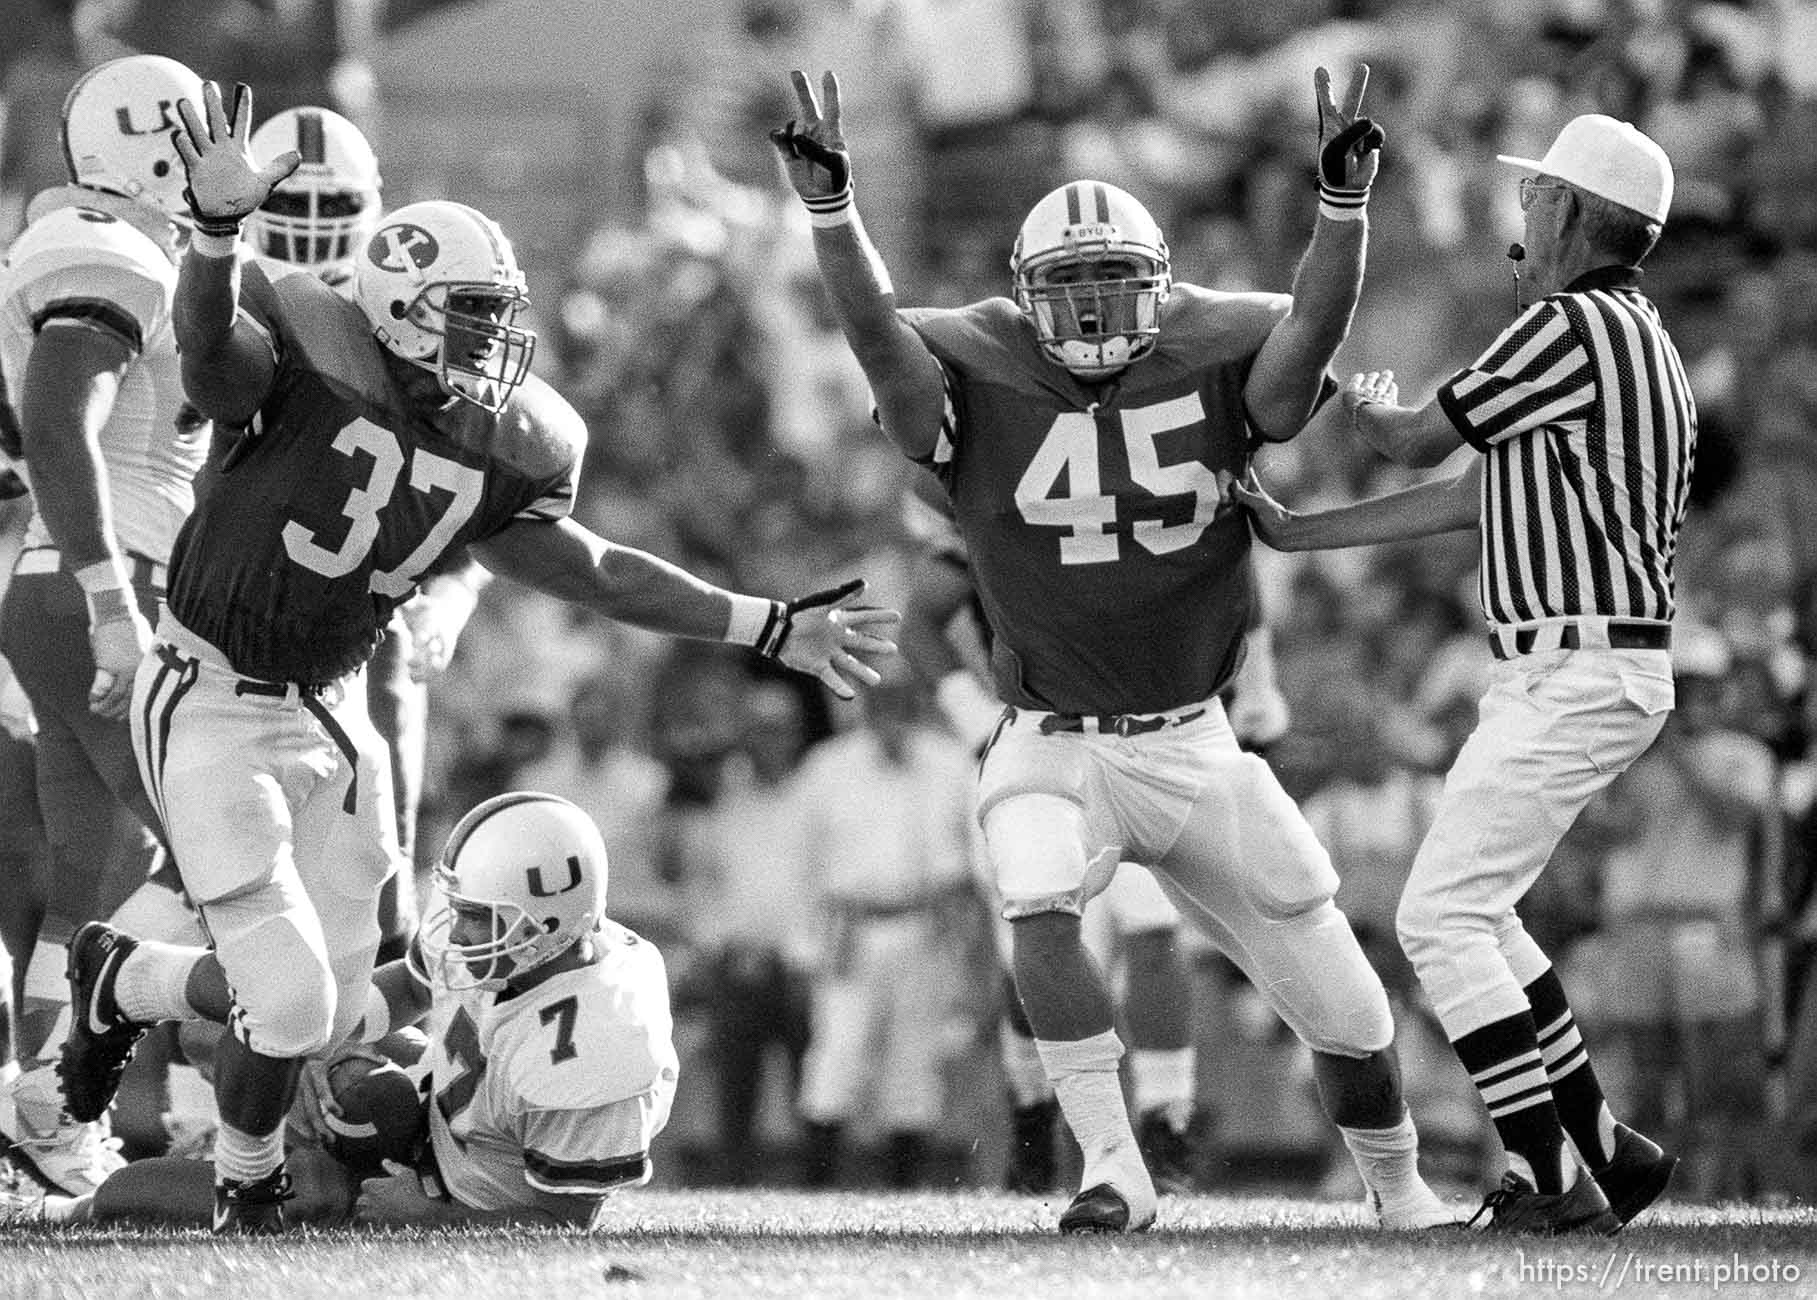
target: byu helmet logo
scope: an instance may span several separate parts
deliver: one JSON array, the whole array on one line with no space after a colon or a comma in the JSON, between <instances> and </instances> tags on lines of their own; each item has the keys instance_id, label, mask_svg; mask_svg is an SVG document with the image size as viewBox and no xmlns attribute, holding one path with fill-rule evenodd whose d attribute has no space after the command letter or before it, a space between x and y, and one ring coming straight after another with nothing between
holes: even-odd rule
<instances>
[{"instance_id":1,"label":"byu helmet logo","mask_svg":"<svg viewBox=\"0 0 1817 1300\"><path fill-rule=\"evenodd\" d=\"M439 255L439 246L431 233L420 226L406 223L386 226L375 233L368 247L368 254L374 264L387 271L402 272L426 269Z\"/></svg>"},{"instance_id":2,"label":"byu helmet logo","mask_svg":"<svg viewBox=\"0 0 1817 1300\"><path fill-rule=\"evenodd\" d=\"M540 866L528 868L528 879L531 896L540 898L556 896L578 887L581 882L581 868L578 856L570 855L566 859L568 870L568 881L559 888L551 890L545 888Z\"/></svg>"}]
</instances>

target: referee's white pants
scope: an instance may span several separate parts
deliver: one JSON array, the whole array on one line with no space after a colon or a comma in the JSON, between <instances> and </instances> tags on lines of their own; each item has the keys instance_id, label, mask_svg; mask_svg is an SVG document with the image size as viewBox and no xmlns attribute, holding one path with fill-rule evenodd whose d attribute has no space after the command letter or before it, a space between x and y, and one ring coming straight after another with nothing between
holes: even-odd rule
<instances>
[{"instance_id":1,"label":"referee's white pants","mask_svg":"<svg viewBox=\"0 0 1817 1300\"><path fill-rule=\"evenodd\" d=\"M196 904L235 998L231 1030L256 1053L279 1058L303 1057L347 1036L362 1015L379 941L377 896L398 855L388 760L366 710L363 674L354 673L323 692L320 701L353 745L351 761L293 686L281 695L248 694L222 653L165 614L154 650L137 671L132 710L133 738L145 784L163 819L185 890Z\"/></svg>"},{"instance_id":2,"label":"referee's white pants","mask_svg":"<svg viewBox=\"0 0 1817 1300\"><path fill-rule=\"evenodd\" d=\"M1523 988L1550 965L1514 912L1585 804L1653 744L1675 700L1669 653L1661 650L1558 650L1499 661L1479 706L1479 722L1451 767L1435 818L1411 869L1396 919L1401 942L1450 1040L1529 1009Z\"/></svg>"}]
</instances>

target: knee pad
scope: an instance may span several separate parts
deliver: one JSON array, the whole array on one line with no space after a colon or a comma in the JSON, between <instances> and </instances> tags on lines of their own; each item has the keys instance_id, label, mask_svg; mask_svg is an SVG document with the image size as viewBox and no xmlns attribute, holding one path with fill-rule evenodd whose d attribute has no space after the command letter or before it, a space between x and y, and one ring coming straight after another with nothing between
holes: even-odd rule
<instances>
[{"instance_id":1,"label":"knee pad","mask_svg":"<svg viewBox=\"0 0 1817 1300\"><path fill-rule=\"evenodd\" d=\"M1311 1050L1349 1057L1363 1057L1387 1048L1394 1040L1394 1024L1387 996L1378 974L1368 962L1347 921L1334 904L1328 901L1275 929L1272 939L1291 953L1302 974L1272 991L1286 1019Z\"/></svg>"},{"instance_id":2,"label":"knee pad","mask_svg":"<svg viewBox=\"0 0 1817 1300\"><path fill-rule=\"evenodd\" d=\"M235 998L229 1029L252 1050L268 1057L289 1058L308 1056L330 1045L337 1003L336 986L322 942L321 933L312 916L300 917L290 910L256 917L241 926L232 915L257 898L253 897L211 905L207 910L219 960Z\"/></svg>"},{"instance_id":3,"label":"knee pad","mask_svg":"<svg viewBox=\"0 0 1817 1300\"><path fill-rule=\"evenodd\" d=\"M1118 853L1113 846L1088 857L1084 811L1075 801L1058 795L1029 793L1004 798L983 812L983 827L995 870L1003 917L1010 920L1046 912L1060 912L1082 917L1085 902L1106 890L1117 869Z\"/></svg>"}]
</instances>

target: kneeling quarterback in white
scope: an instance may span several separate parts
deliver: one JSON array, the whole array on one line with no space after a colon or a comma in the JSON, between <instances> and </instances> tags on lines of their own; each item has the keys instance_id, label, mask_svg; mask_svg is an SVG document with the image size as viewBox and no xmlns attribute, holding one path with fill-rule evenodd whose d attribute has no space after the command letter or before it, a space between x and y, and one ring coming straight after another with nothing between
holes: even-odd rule
<instances>
[{"instance_id":1,"label":"kneeling quarterback in white","mask_svg":"<svg viewBox=\"0 0 1817 1300\"><path fill-rule=\"evenodd\" d=\"M678 1076L664 963L655 946L606 918L607 856L600 834L580 808L553 796L516 791L473 808L452 833L436 872L437 891L413 956L379 972L362 1037L375 1043L398 1025L428 1016L429 1150L420 1168L365 1183L354 1216L361 1223L590 1221L608 1192L649 1180L651 1142L667 1123Z\"/></svg>"}]
</instances>

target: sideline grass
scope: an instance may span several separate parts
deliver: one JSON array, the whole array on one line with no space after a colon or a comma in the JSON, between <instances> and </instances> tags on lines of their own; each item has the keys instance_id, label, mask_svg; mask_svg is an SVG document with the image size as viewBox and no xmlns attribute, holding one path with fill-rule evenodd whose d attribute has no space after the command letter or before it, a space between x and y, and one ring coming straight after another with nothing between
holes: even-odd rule
<instances>
[{"instance_id":1,"label":"sideline grass","mask_svg":"<svg viewBox=\"0 0 1817 1300\"><path fill-rule=\"evenodd\" d=\"M1061 1204L992 1194L905 1195L663 1190L626 1194L600 1231L585 1237L533 1232L301 1233L275 1240L217 1241L205 1233L0 1228L0 1295L9 1300L283 1297L565 1300L570 1297L944 1297L1160 1297L1333 1296L1348 1300L1433 1296L1817 1296L1817 1210L1665 1206L1616 1239L1516 1240L1455 1231L1402 1237L1359 1227L1351 1206L1297 1200L1212 1197L1166 1199L1155 1231L1134 1237L1061 1239L1052 1228ZM1734 1278L1736 1266L1773 1272L1746 1284Z\"/></svg>"}]
</instances>

